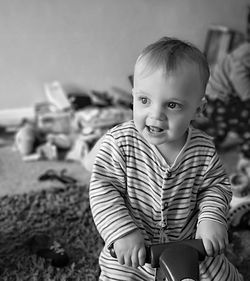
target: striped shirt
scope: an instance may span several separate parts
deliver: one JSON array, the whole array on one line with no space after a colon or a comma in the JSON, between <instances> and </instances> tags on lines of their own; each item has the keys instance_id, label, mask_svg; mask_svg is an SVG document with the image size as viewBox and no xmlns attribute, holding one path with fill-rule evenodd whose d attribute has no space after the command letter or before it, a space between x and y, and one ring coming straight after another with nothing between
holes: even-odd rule
<instances>
[{"instance_id":1,"label":"striped shirt","mask_svg":"<svg viewBox=\"0 0 250 281\"><path fill-rule=\"evenodd\" d=\"M128 121L113 128L107 132L96 158L90 184L90 201L93 218L98 230L105 242L105 246L99 260L101 271L100 280L154 280L155 270L148 264L137 269L121 265L109 255L108 248L116 240L134 230L139 228L144 237L146 244L153 244L161 242L194 238L197 222L208 219L216 221L227 226L226 218L231 198L231 191L228 179L216 152L211 138L195 128L190 128L187 140L183 148L172 165L168 165L155 146L151 145L139 134L134 125L133 121ZM200 265L201 280L242 280L237 278L238 274L234 267L221 255L214 258L208 258ZM219 264L223 269L223 275L218 270ZM227 279L223 277L230 275Z\"/></svg>"}]
</instances>

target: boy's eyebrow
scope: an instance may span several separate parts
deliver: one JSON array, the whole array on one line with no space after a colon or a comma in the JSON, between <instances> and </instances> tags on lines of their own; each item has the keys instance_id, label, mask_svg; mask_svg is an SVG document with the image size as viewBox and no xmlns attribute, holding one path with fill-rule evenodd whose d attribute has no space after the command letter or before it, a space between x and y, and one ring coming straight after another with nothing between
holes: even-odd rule
<instances>
[{"instance_id":1,"label":"boy's eyebrow","mask_svg":"<svg viewBox=\"0 0 250 281\"><path fill-rule=\"evenodd\" d=\"M135 94L141 94L150 95L150 94L139 89L133 88L132 89L132 93Z\"/></svg>"}]
</instances>

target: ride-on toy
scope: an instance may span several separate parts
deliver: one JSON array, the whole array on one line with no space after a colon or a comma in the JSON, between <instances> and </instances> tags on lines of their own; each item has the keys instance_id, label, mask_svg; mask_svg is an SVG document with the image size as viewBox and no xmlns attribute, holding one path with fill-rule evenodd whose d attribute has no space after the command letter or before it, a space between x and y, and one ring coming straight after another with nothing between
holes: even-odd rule
<instances>
[{"instance_id":1,"label":"ride-on toy","mask_svg":"<svg viewBox=\"0 0 250 281\"><path fill-rule=\"evenodd\" d=\"M194 239L190 240L186 240L173 242L169 242L162 244L157 244L146 247L146 263L150 263L153 268L156 268L157 271L156 278L157 281L162 281L166 280L171 281L192 280L197 281L199 280L199 261L203 261L206 255L205 249L203 243L201 239ZM111 247L110 252L112 257L116 258L115 250Z\"/></svg>"}]
</instances>

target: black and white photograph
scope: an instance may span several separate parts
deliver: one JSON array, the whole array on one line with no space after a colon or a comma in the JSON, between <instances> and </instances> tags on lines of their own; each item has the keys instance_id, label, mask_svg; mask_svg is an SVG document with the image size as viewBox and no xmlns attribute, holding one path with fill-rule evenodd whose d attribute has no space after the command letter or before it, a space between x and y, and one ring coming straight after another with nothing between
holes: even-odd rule
<instances>
[{"instance_id":1,"label":"black and white photograph","mask_svg":"<svg viewBox=\"0 0 250 281\"><path fill-rule=\"evenodd\" d=\"M77 0L0 0L0 181L0 281L234 281L250 281L250 5L250 0Z\"/></svg>"}]
</instances>

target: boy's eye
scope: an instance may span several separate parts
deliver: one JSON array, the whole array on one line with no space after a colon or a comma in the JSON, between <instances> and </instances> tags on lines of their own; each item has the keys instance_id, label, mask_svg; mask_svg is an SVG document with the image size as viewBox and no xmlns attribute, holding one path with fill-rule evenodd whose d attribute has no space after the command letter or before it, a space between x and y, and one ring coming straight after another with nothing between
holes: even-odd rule
<instances>
[{"instance_id":1,"label":"boy's eye","mask_svg":"<svg viewBox=\"0 0 250 281\"><path fill-rule=\"evenodd\" d=\"M143 97L141 98L140 99L142 104L147 104L148 100L149 99Z\"/></svg>"},{"instance_id":2,"label":"boy's eye","mask_svg":"<svg viewBox=\"0 0 250 281\"><path fill-rule=\"evenodd\" d=\"M174 102L169 102L168 105L169 108L172 109L181 109L181 105Z\"/></svg>"},{"instance_id":3,"label":"boy's eye","mask_svg":"<svg viewBox=\"0 0 250 281\"><path fill-rule=\"evenodd\" d=\"M173 108L177 107L176 106L176 104L172 102L171 101L168 105L168 107Z\"/></svg>"}]
</instances>

